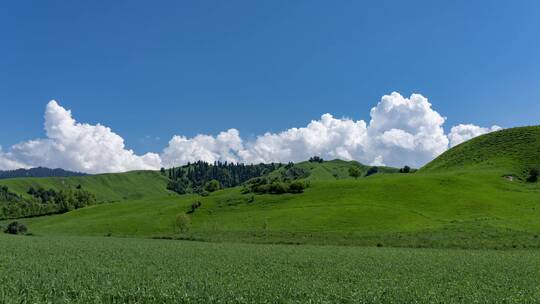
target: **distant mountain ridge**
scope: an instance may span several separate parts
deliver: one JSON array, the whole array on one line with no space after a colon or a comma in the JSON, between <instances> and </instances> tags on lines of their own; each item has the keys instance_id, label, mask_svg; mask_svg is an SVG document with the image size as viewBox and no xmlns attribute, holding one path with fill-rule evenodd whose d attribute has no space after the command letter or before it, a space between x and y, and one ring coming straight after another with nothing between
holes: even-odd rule
<instances>
[{"instance_id":1,"label":"distant mountain ridge","mask_svg":"<svg viewBox=\"0 0 540 304\"><path fill-rule=\"evenodd\" d=\"M0 179L16 178L27 177L66 177L79 176L83 176L88 175L80 172L76 172L65 170L60 168L52 169L44 167L37 167L35 168L25 169L21 169L2 171L0 169Z\"/></svg>"}]
</instances>

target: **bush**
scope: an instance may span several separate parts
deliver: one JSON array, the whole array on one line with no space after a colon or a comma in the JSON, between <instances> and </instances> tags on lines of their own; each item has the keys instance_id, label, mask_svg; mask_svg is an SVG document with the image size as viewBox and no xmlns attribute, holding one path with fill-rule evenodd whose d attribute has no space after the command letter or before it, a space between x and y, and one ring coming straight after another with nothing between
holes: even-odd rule
<instances>
[{"instance_id":1,"label":"bush","mask_svg":"<svg viewBox=\"0 0 540 304\"><path fill-rule=\"evenodd\" d=\"M175 224L176 231L182 233L188 233L191 227L191 222L190 217L185 214L181 213L176 215Z\"/></svg>"},{"instance_id":2,"label":"bush","mask_svg":"<svg viewBox=\"0 0 540 304\"><path fill-rule=\"evenodd\" d=\"M294 181L289 185L288 189L290 193L302 193L307 186L306 183L299 181Z\"/></svg>"},{"instance_id":3,"label":"bush","mask_svg":"<svg viewBox=\"0 0 540 304\"><path fill-rule=\"evenodd\" d=\"M527 182L533 183L538 181L538 180L540 173L538 169L535 168L530 170L529 175L527 179Z\"/></svg>"},{"instance_id":4,"label":"bush","mask_svg":"<svg viewBox=\"0 0 540 304\"><path fill-rule=\"evenodd\" d=\"M287 185L281 182L273 182L269 185L268 189L268 193L275 194L281 194L286 193L288 192L288 188Z\"/></svg>"},{"instance_id":5,"label":"bush","mask_svg":"<svg viewBox=\"0 0 540 304\"><path fill-rule=\"evenodd\" d=\"M10 234L15 234L13 235L20 234L26 234L27 232L27 228L24 224L16 222L11 222L6 228L4 232Z\"/></svg>"},{"instance_id":6,"label":"bush","mask_svg":"<svg viewBox=\"0 0 540 304\"><path fill-rule=\"evenodd\" d=\"M214 179L209 181L204 185L203 189L208 192L213 192L218 190L222 188L221 187L220 182Z\"/></svg>"},{"instance_id":7,"label":"bush","mask_svg":"<svg viewBox=\"0 0 540 304\"><path fill-rule=\"evenodd\" d=\"M245 183L241 191L244 194L250 193L263 194L272 194L295 193L302 193L304 189L308 187L308 182L298 180L294 181L281 181L280 179L276 179L270 180L266 178L255 178Z\"/></svg>"},{"instance_id":8,"label":"bush","mask_svg":"<svg viewBox=\"0 0 540 304\"><path fill-rule=\"evenodd\" d=\"M349 169L349 174L350 176L355 178L356 179L361 176L362 173L359 167L355 166L351 166Z\"/></svg>"}]
</instances>

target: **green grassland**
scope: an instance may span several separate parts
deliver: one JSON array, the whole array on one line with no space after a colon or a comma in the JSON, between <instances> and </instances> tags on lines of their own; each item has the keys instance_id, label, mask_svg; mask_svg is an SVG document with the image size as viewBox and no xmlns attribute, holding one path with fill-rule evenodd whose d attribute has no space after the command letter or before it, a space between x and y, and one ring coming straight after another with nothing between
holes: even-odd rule
<instances>
[{"instance_id":1,"label":"green grassland","mask_svg":"<svg viewBox=\"0 0 540 304\"><path fill-rule=\"evenodd\" d=\"M60 190L65 189L73 189L79 185L96 195L98 202L111 202L125 200L142 199L140 198L168 195L173 194L166 190L167 178L154 171L132 171L132 172L113 174L104 174L75 177L26 178L17 178L1 180L0 185L8 186L10 190L24 196L29 197L27 192L30 187Z\"/></svg>"},{"instance_id":2,"label":"green grassland","mask_svg":"<svg viewBox=\"0 0 540 304\"><path fill-rule=\"evenodd\" d=\"M205 198L193 195L159 197L92 206L60 215L21 220L28 225L33 233L40 235L102 235L157 237L185 237L205 240L228 241L343 244L398 246L479 248L540 247L540 186L517 183L512 183L498 176L451 174L405 174L387 175L381 174L358 180L313 181L311 185L303 194L257 195L241 194L239 187L216 192ZM174 229L175 214L188 212L190 204L199 200L203 205L190 215L192 222L191 230L187 235L178 236ZM392 191L385 190L392 186Z\"/></svg>"},{"instance_id":3,"label":"green grassland","mask_svg":"<svg viewBox=\"0 0 540 304\"><path fill-rule=\"evenodd\" d=\"M516 250L509 251L414 249L356 247L268 245L192 242L128 238L82 237L25 237L0 235L2 247L0 254L0 303L272 303L534 303L540 298L540 251Z\"/></svg>"},{"instance_id":4,"label":"green grassland","mask_svg":"<svg viewBox=\"0 0 540 304\"><path fill-rule=\"evenodd\" d=\"M459 171L473 171L494 170L502 174L515 176L521 179L532 168L540 168L540 126L524 127L507 129L484 135L465 142L447 151L433 161L421 168L420 173Z\"/></svg>"},{"instance_id":5,"label":"green grassland","mask_svg":"<svg viewBox=\"0 0 540 304\"><path fill-rule=\"evenodd\" d=\"M352 179L349 174L349 169L354 166L358 168L361 173L361 175L365 177L365 175L371 166L367 166L355 161L346 161L337 159L335 160L325 161L321 163L305 161L294 165L310 173L305 180L312 181L327 181L343 179ZM379 173L397 173L400 169L382 166L377 168ZM281 168L269 174L270 177L275 176L279 176L286 168Z\"/></svg>"},{"instance_id":6,"label":"green grassland","mask_svg":"<svg viewBox=\"0 0 540 304\"><path fill-rule=\"evenodd\" d=\"M58 179L28 179L6 180L10 188L21 191L34 182L45 182L52 186L83 183L84 187L112 201L124 199L119 202L99 205L72 211L65 214L20 220L36 235L72 235L182 238L211 241L366 245L371 246L482 248L540 248L540 184L518 180L510 181L503 177L509 173L524 174L525 169L538 164L540 135L540 127L528 127L501 131L479 137L453 148L415 174L387 174L395 171L388 167L381 173L357 179L348 177L348 167L359 166L364 170L368 168L355 162L333 161L318 163L303 162L297 165L309 171L310 186L303 194L262 195L242 194L240 187L217 191L206 197L191 195L175 195L164 190L167 179L155 172L141 172ZM173 228L176 215L188 211L191 204L199 200L203 205L189 216L192 223L190 231L181 235ZM491 152L492 157L477 157Z\"/></svg>"},{"instance_id":7,"label":"green grassland","mask_svg":"<svg viewBox=\"0 0 540 304\"><path fill-rule=\"evenodd\" d=\"M57 215L21 219L33 236L0 235L0 303L415 303L535 303L540 298L540 183L525 182L528 170L540 166L540 126L505 130L481 136L453 148L414 174L403 174L392 168L381 168L377 174L354 179L348 176L350 166L356 166L365 174L369 168L358 163L335 160L321 163L305 162L294 165L309 171L309 187L301 194L244 194L241 187L225 189L203 196L194 194L178 195L166 190L167 178L158 172L146 171L68 178L13 179L0 182L23 196L30 186L61 190L78 186L94 193L102 203ZM189 231L180 233L175 225L176 215L184 215L195 201L202 205L188 216L191 222ZM269 174L278 177L284 167Z\"/></svg>"}]
</instances>

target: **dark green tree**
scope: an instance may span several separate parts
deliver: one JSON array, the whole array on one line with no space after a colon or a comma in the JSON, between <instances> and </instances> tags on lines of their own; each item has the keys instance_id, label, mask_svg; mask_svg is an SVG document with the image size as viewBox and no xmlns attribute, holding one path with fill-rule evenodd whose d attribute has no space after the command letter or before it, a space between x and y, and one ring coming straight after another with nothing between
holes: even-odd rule
<instances>
[{"instance_id":1,"label":"dark green tree","mask_svg":"<svg viewBox=\"0 0 540 304\"><path fill-rule=\"evenodd\" d=\"M356 179L360 177L362 174L362 172L359 167L355 166L351 166L348 171L350 176Z\"/></svg>"},{"instance_id":2,"label":"dark green tree","mask_svg":"<svg viewBox=\"0 0 540 304\"><path fill-rule=\"evenodd\" d=\"M409 166L405 165L402 169L401 167L399 171L401 173L409 173L411 172L411 168Z\"/></svg>"}]
</instances>

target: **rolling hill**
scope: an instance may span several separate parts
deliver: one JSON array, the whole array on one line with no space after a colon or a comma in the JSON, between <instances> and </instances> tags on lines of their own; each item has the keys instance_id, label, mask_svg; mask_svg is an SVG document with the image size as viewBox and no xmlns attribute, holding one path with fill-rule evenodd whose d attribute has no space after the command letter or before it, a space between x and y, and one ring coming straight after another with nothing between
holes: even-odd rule
<instances>
[{"instance_id":1,"label":"rolling hill","mask_svg":"<svg viewBox=\"0 0 540 304\"><path fill-rule=\"evenodd\" d=\"M484 248L540 247L540 185L519 180L510 181L502 177L507 174L524 174L524 170L538 164L540 135L540 127L527 127L501 131L479 137L454 147L414 174L377 174L357 179L348 178L348 168L354 165L366 170L366 166L337 160L320 163L303 162L296 165L309 171L310 187L300 194L265 195L242 194L240 187L221 190L204 197L193 195L173 195L163 190L167 179L156 172L139 172L88 177L69 178L63 181L70 184L86 181L85 187L102 190L101 196L125 200L112 204L102 204L69 212L65 214L21 220L37 235L74 235L182 238L215 241L370 245L392 246ZM192 223L189 233L178 234L173 225L177 214L185 214L193 202L201 202L201 207L189 216ZM13 189L23 189L36 180L8 180ZM62 180L44 179L57 187ZM103 183L92 178L105 179Z\"/></svg>"},{"instance_id":2,"label":"rolling hill","mask_svg":"<svg viewBox=\"0 0 540 304\"><path fill-rule=\"evenodd\" d=\"M168 179L155 171L131 171L133 172L104 174L72 177L53 177L31 178L21 178L5 179L0 181L0 185L9 187L10 191L29 198L27 192L30 187L60 190L73 189L80 185L85 189L95 194L99 202L110 202L124 200L138 199L148 197L168 195L172 195L170 191L166 190Z\"/></svg>"},{"instance_id":3,"label":"rolling hill","mask_svg":"<svg viewBox=\"0 0 540 304\"><path fill-rule=\"evenodd\" d=\"M531 168L540 168L540 126L534 126L532 127L521 127L502 130L486 134L465 142L447 151L434 160L423 167L419 172L424 173L428 173L456 171L480 171L491 170L507 175L513 175L522 179Z\"/></svg>"}]
</instances>

